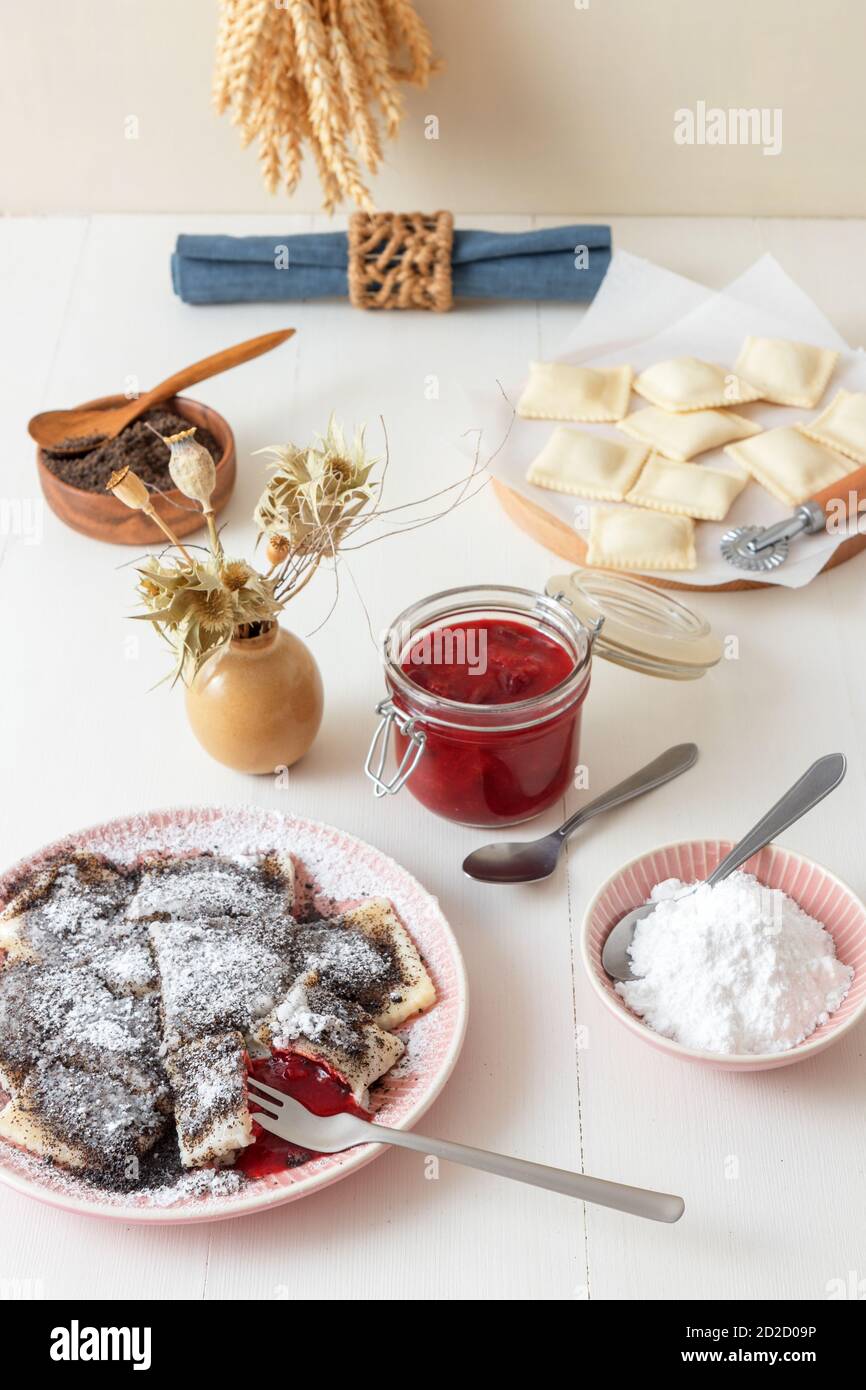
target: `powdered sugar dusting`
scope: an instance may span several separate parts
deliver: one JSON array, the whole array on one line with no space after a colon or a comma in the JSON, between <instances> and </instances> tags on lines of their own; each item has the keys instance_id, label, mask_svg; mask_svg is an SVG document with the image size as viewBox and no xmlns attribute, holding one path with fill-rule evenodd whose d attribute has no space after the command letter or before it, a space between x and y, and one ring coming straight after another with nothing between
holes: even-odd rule
<instances>
[{"instance_id":1,"label":"powdered sugar dusting","mask_svg":"<svg viewBox=\"0 0 866 1390\"><path fill-rule=\"evenodd\" d=\"M231 1169L206 1168L189 1172L168 1182L158 1183L131 1199L129 1193L109 1191L62 1169L53 1167L25 1152L7 1146L3 1153L3 1169L32 1185L36 1196L41 1192L59 1205L86 1203L123 1219L134 1219L138 1206L159 1210L181 1209L195 1202L197 1217L218 1216L226 1199L237 1198L248 1185L242 1174Z\"/></svg>"},{"instance_id":2,"label":"powdered sugar dusting","mask_svg":"<svg viewBox=\"0 0 866 1390\"><path fill-rule=\"evenodd\" d=\"M462 1036L465 1010L465 987L460 957L435 900L394 863L370 847L328 827L255 808L226 810L181 811L132 818L99 827L51 847L6 875L0 886L7 897L16 877L53 856L80 848L132 867L144 856L218 854L245 868L265 854L291 852L298 859L298 909L310 916L331 915L365 897L388 896L422 953L437 990L437 1003L431 1012L398 1031L408 1051L374 1092L373 1102L382 1123L405 1125L429 1103L453 1065ZM301 1167L248 1184L237 1173L208 1171L150 1189L146 1194L107 1193L0 1143L0 1176L48 1199L130 1219L189 1219L209 1219L290 1200L353 1170L375 1154L375 1149L358 1149L344 1155L322 1156ZM110 987L116 992L125 985L131 994L142 987L142 959L129 941L115 952ZM348 957L336 963L324 951L320 963L324 977L335 964L346 976L354 967Z\"/></svg>"}]
</instances>

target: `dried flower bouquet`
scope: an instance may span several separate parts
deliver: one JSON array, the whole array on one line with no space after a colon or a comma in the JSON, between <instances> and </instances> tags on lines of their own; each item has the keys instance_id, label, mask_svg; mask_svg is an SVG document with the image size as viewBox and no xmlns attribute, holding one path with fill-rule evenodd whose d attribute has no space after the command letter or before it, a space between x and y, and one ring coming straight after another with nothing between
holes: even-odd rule
<instances>
[{"instance_id":1,"label":"dried flower bouquet","mask_svg":"<svg viewBox=\"0 0 866 1390\"><path fill-rule=\"evenodd\" d=\"M265 543L268 569L263 573L243 559L227 558L210 503L216 480L213 458L195 439L194 427L163 439L170 450L169 471L175 486L201 509L208 526L209 548L193 555L154 511L149 489L128 467L112 475L106 488L128 506L148 513L162 528L178 553L147 557L138 570L138 591L146 611L134 616L153 625L171 647L175 658L173 678L190 685L206 660L234 639L259 636L269 630L286 604L308 584L324 561L336 564L341 554L391 534L436 520L475 492L472 485L481 473L477 454L468 476L415 503L386 509L382 496L388 464L387 437L384 460L368 456L362 429L349 442L333 415L325 432L305 448L293 444L277 445L258 451L269 456L271 473L254 511L259 540ZM356 539L363 527L386 520L391 528L363 540ZM420 517L415 509L438 498L446 499L440 511Z\"/></svg>"}]
</instances>

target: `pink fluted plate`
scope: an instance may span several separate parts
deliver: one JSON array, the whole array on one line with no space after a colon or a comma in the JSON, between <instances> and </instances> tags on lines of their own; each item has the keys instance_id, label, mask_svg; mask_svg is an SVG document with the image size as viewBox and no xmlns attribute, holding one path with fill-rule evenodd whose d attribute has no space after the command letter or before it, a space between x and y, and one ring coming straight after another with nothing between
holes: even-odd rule
<instances>
[{"instance_id":1,"label":"pink fluted plate","mask_svg":"<svg viewBox=\"0 0 866 1390\"><path fill-rule=\"evenodd\" d=\"M375 1089L376 1119L393 1128L410 1128L439 1095L458 1058L465 1031L468 1006L467 980L459 947L436 899L398 864L368 844L327 825L252 806L159 811L121 819L72 834L14 865L0 880L0 907L6 900L12 879L56 853L82 848L128 864L145 852L213 852L234 855L261 854L273 849L291 850L312 882L314 892L329 900L327 914L361 897L384 896L390 899L424 959L438 994L432 1009L400 1030L408 1052ZM19 1192L75 1213L137 1223L172 1224L216 1220L262 1211L306 1196L350 1175L385 1151L387 1146L372 1143L335 1155L321 1156L300 1167L244 1183L236 1191L180 1192L167 1189L147 1196L108 1193L28 1155L0 1139L0 1181Z\"/></svg>"},{"instance_id":2,"label":"pink fluted plate","mask_svg":"<svg viewBox=\"0 0 866 1390\"><path fill-rule=\"evenodd\" d=\"M596 993L614 1016L641 1039L668 1055L725 1070L758 1071L789 1065L820 1053L854 1027L866 1012L866 906L850 887L813 860L772 844L744 864L743 871L754 874L762 884L782 890L825 927L834 940L838 958L856 971L848 994L839 1009L800 1045L784 1051L764 1054L719 1054L686 1047L656 1032L626 1006L600 962L602 949L610 930L626 912L646 902L654 885L672 877L688 882L706 878L733 846L732 841L698 841L670 844L633 859L604 883L587 908L580 939L583 963Z\"/></svg>"}]
</instances>

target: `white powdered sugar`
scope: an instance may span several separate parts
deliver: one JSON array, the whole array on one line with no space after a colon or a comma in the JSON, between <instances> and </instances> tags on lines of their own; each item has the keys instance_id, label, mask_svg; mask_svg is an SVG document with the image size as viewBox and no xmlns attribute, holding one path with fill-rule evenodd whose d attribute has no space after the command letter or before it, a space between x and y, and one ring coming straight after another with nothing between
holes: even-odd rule
<instances>
[{"instance_id":1,"label":"white powdered sugar","mask_svg":"<svg viewBox=\"0 0 866 1390\"><path fill-rule=\"evenodd\" d=\"M282 955L267 938L278 934L264 930L244 931L231 921L205 923L176 922L155 924L148 929L160 977L166 1045L173 1045L179 1040L235 1028L246 1030L251 1019L260 1018L273 1007L285 973Z\"/></svg>"},{"instance_id":2,"label":"white powdered sugar","mask_svg":"<svg viewBox=\"0 0 866 1390\"><path fill-rule=\"evenodd\" d=\"M168 1207L194 1199L198 1201L217 1200L236 1195L243 1190L244 1182L243 1175L230 1169L205 1168L187 1173L173 1181L153 1188L147 1193L150 1206Z\"/></svg>"},{"instance_id":3,"label":"white powdered sugar","mask_svg":"<svg viewBox=\"0 0 866 1390\"><path fill-rule=\"evenodd\" d=\"M398 1030L406 1049L400 1061L375 1084L369 1106L389 1124L403 1124L456 1054L462 1026L462 974L456 950L436 901L385 855L338 831L275 811L236 807L165 812L110 822L48 847L0 879L0 906L7 906L34 875L56 875L53 891L12 911L26 911L25 945L35 948L39 961L14 964L27 1001L28 1030L19 1029L22 1056L7 1058L7 1090L31 1085L25 1074L36 1050L52 1068L72 1068L92 1095L94 1062L109 1069L98 1111L75 1135L90 1157L111 1150L110 1169L69 1171L0 1140L0 1167L71 1200L134 1212L142 1206L185 1208L192 1200L225 1212L249 1202L258 1184L233 1169L207 1167L181 1174L165 1068L182 1050L163 1056L166 1030L159 1017L165 979L157 967L155 946L169 929L180 928L166 965L174 1022L229 1025L236 1012L256 1020L266 1008L286 1004L285 1032L334 1034L403 992L393 978L393 953L378 930L366 935L340 915L373 898L391 903L423 951L437 987L437 1006ZM66 1133L73 1096L51 1071L36 1097L45 1120L54 1123L50 1100L63 1101L57 1127ZM193 1098L209 1111L223 1108L224 1077L192 1075ZM86 989L61 1020L55 1008L70 998L64 990L55 993L52 974L71 965ZM81 854L111 861L89 878L85 904L75 868L58 862ZM280 1186L333 1169L340 1160L325 1156L280 1174ZM116 1159L152 1144L156 1125L162 1136L142 1155L140 1177L115 1176ZM225 956L200 949L209 938L254 939ZM201 989L194 986L181 946L199 955ZM275 980L271 957L264 981L256 967L272 952L281 959ZM262 1182L261 1201L267 1205L278 1188L270 1177ZM286 891L290 857L296 868L295 896ZM178 859L176 879L165 874L165 860ZM300 978L306 998L289 993ZM29 1072L34 1084L42 1078L38 1068ZM205 1040L212 1053L221 1037ZM113 1002L103 1010L104 990Z\"/></svg>"},{"instance_id":4,"label":"white powdered sugar","mask_svg":"<svg viewBox=\"0 0 866 1390\"><path fill-rule=\"evenodd\" d=\"M144 872L141 882L126 910L127 917L133 921L159 916L187 920L229 917L270 917L292 906L292 895L282 883L269 883L254 873L258 865L247 856L235 863L207 858L180 860L176 871L167 873L162 865Z\"/></svg>"},{"instance_id":5,"label":"white powdered sugar","mask_svg":"<svg viewBox=\"0 0 866 1390\"><path fill-rule=\"evenodd\" d=\"M275 1042L279 1045L305 1038L314 1043L328 1038L335 1047L347 1050L352 1047L354 1035L351 1026L334 1012L318 1011L311 1003L307 987L302 980L297 980L275 1011Z\"/></svg>"},{"instance_id":6,"label":"white powdered sugar","mask_svg":"<svg viewBox=\"0 0 866 1390\"><path fill-rule=\"evenodd\" d=\"M23 1150L9 1149L5 1155L5 1165L11 1171L29 1180L59 1200L78 1202L90 1198L102 1208L125 1208L132 1214L141 1206L169 1209L178 1206L185 1206L194 1201L201 1207L213 1206L215 1215L230 1199L244 1196L246 1185L244 1175L229 1168L204 1168L170 1176L134 1193L110 1190L96 1185L85 1178L60 1168L53 1167Z\"/></svg>"},{"instance_id":7,"label":"white powdered sugar","mask_svg":"<svg viewBox=\"0 0 866 1390\"><path fill-rule=\"evenodd\" d=\"M688 1047L723 1054L762 1054L787 1050L801 1043L839 1007L850 989L854 970L837 959L832 936L781 890L766 887L750 874L736 872L715 886L699 884L693 892L675 878L655 886L650 898L656 909L637 924L630 952L634 979L615 985L627 1005L656 1031Z\"/></svg>"}]
</instances>

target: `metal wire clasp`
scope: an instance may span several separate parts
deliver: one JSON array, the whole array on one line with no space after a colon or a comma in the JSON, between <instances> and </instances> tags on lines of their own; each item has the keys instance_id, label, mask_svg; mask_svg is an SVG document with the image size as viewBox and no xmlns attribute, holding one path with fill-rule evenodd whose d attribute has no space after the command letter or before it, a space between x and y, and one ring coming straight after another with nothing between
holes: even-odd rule
<instances>
[{"instance_id":1,"label":"metal wire clasp","mask_svg":"<svg viewBox=\"0 0 866 1390\"><path fill-rule=\"evenodd\" d=\"M605 616L601 615L586 626L589 635L588 646L590 653L605 623ZM559 603L573 611L573 603L564 590L560 590L548 596L554 601Z\"/></svg>"},{"instance_id":2,"label":"metal wire clasp","mask_svg":"<svg viewBox=\"0 0 866 1390\"><path fill-rule=\"evenodd\" d=\"M417 765L424 751L427 735L415 726L415 720L398 710L389 698L377 704L376 711L381 717L372 739L364 766L365 775L373 782L375 797L397 793L405 784ZM382 780L387 758L391 725L396 724L397 729L409 742L402 759L390 781Z\"/></svg>"}]
</instances>

